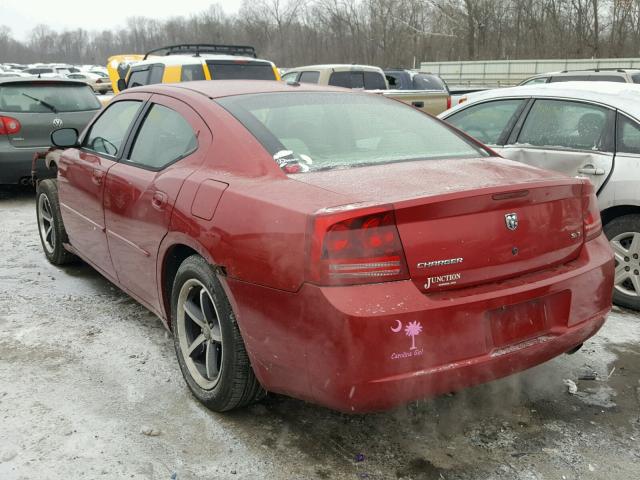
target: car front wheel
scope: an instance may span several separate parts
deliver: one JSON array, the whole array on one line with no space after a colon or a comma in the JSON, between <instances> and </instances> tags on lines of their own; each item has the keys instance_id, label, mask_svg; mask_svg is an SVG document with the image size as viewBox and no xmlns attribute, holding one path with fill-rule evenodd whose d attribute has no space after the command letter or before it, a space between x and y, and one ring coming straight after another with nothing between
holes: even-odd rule
<instances>
[{"instance_id":1,"label":"car front wheel","mask_svg":"<svg viewBox=\"0 0 640 480\"><path fill-rule=\"evenodd\" d=\"M209 264L201 256L195 255L186 259L179 268L173 284L171 305L172 309L172 328L174 336L174 344L181 371L190 389L196 398L211 410L222 412L247 405L261 398L265 394L254 374L233 311L220 282Z\"/></svg>"},{"instance_id":2,"label":"car front wheel","mask_svg":"<svg viewBox=\"0 0 640 480\"><path fill-rule=\"evenodd\" d=\"M614 252L616 268L615 273L613 301L617 305L633 309L640 310L640 214L631 214L615 218L604 226L605 233Z\"/></svg>"}]
</instances>

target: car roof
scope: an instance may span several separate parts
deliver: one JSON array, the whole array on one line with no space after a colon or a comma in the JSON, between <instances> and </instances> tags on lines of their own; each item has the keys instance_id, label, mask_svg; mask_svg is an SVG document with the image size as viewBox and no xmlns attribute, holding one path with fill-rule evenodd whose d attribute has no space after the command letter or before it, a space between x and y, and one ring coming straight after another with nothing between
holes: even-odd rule
<instances>
[{"instance_id":1,"label":"car roof","mask_svg":"<svg viewBox=\"0 0 640 480\"><path fill-rule=\"evenodd\" d=\"M18 84L21 83L41 83L50 84L54 83L58 84L62 84L87 85L84 81L76 80L67 78L63 79L55 78L48 78L26 77L12 77L8 78L0 78L0 85L4 85L14 83Z\"/></svg>"},{"instance_id":2,"label":"car roof","mask_svg":"<svg viewBox=\"0 0 640 480\"><path fill-rule=\"evenodd\" d=\"M203 95L210 98L219 98L228 96L245 95L260 93L297 92L352 92L352 90L338 87L324 86L306 83L298 84L291 84L279 81L263 80L223 80L209 81L206 80L202 81L195 81L176 83L156 84L132 88L124 91L126 92L143 91L170 95L175 94L177 89L193 92Z\"/></svg>"},{"instance_id":3,"label":"car roof","mask_svg":"<svg viewBox=\"0 0 640 480\"><path fill-rule=\"evenodd\" d=\"M467 103L463 103L449 112L460 110L466 106L490 99L521 97L534 97L557 98L580 100L604 104L624 112L640 120L640 84L612 82L587 82L577 81L573 82L559 82L555 83L527 85L490 90L474 93Z\"/></svg>"},{"instance_id":4,"label":"car roof","mask_svg":"<svg viewBox=\"0 0 640 480\"><path fill-rule=\"evenodd\" d=\"M266 63L271 64L272 62L262 59L244 56L220 54L209 54L203 53L198 56L192 55L179 55L157 56L149 56L147 59L133 62L131 62L131 67L136 67L142 65L162 64L166 66L185 65L199 65L203 63L203 60L219 60L230 61L249 62Z\"/></svg>"},{"instance_id":5,"label":"car roof","mask_svg":"<svg viewBox=\"0 0 640 480\"><path fill-rule=\"evenodd\" d=\"M311 65L299 67L288 69L286 73L293 71L307 71L332 70L337 72L358 70L379 72L383 73L382 69L379 67L369 65L351 64L321 64L317 65Z\"/></svg>"}]
</instances>

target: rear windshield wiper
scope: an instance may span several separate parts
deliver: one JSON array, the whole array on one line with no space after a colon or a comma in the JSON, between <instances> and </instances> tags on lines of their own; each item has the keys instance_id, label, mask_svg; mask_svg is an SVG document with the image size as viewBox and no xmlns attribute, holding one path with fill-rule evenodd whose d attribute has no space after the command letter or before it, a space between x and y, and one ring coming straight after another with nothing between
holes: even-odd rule
<instances>
[{"instance_id":1,"label":"rear windshield wiper","mask_svg":"<svg viewBox=\"0 0 640 480\"><path fill-rule=\"evenodd\" d=\"M59 113L55 106L41 99L32 96L23 92L21 94L39 103L49 109L55 113Z\"/></svg>"}]
</instances>

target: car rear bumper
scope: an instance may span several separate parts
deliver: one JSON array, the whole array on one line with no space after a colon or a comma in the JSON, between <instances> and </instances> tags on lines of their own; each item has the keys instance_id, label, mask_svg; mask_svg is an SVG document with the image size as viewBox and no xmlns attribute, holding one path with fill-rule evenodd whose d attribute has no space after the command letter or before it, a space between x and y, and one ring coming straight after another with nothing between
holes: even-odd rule
<instances>
[{"instance_id":1,"label":"car rear bumper","mask_svg":"<svg viewBox=\"0 0 640 480\"><path fill-rule=\"evenodd\" d=\"M49 147L19 148L4 145L0 147L0 185L5 184L18 184L22 178L31 177L32 160L35 153L47 151ZM38 160L36 164L38 179L55 177L55 170L51 170L47 168L43 160Z\"/></svg>"},{"instance_id":2,"label":"car rear bumper","mask_svg":"<svg viewBox=\"0 0 640 480\"><path fill-rule=\"evenodd\" d=\"M306 284L296 293L288 293L228 279L227 286L256 375L267 390L288 394L345 412L366 412L386 409L418 399L458 390L530 368L576 347L598 331L603 324L611 306L614 263L607 240L602 236L586 244L577 259L565 265L496 283L428 295L421 294L411 281L344 287L320 287Z\"/></svg>"}]
</instances>

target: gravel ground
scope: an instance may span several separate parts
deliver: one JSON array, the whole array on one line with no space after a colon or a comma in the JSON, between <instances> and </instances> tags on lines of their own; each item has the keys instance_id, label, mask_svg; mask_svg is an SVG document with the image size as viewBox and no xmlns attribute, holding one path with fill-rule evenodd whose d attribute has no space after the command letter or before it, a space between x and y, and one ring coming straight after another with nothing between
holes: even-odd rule
<instances>
[{"instance_id":1,"label":"gravel ground","mask_svg":"<svg viewBox=\"0 0 640 480\"><path fill-rule=\"evenodd\" d=\"M0 191L0 479L287 479L603 479L640 479L640 316L616 308L601 332L574 355L562 357L510 378L386 413L363 416L347 416L281 396L269 396L264 402L239 412L217 415L200 406L191 396L181 377L170 337L159 320L87 266L82 264L62 269L49 265L43 256L36 228L33 192ZM576 381L578 393L569 394L563 379ZM597 374L597 380L579 380L591 371Z\"/></svg>"}]
</instances>

